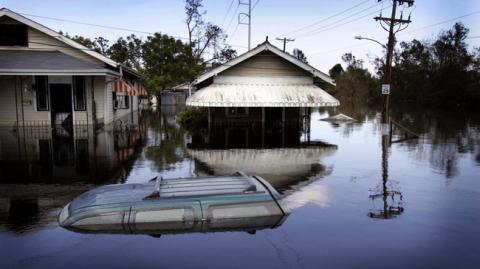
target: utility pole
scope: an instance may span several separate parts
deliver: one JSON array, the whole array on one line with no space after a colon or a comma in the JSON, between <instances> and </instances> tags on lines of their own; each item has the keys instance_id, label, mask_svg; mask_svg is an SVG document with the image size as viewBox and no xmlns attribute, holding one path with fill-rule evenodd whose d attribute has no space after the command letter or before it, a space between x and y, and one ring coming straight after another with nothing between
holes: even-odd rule
<instances>
[{"instance_id":1,"label":"utility pole","mask_svg":"<svg viewBox=\"0 0 480 269\"><path fill-rule=\"evenodd\" d=\"M245 3L240 0L239 1L239 5L244 5L248 6L248 14L246 13L239 13L238 16L238 24L241 24L248 25L248 50L252 49L251 48L251 12L252 8L251 4L251 0L248 0L248 3ZM241 17L242 15L248 17L248 23L243 23Z\"/></svg>"},{"instance_id":2,"label":"utility pole","mask_svg":"<svg viewBox=\"0 0 480 269\"><path fill-rule=\"evenodd\" d=\"M286 44L287 42L291 42L295 41L295 39L289 38L283 37L285 38L278 38L277 36L276 40L283 41L283 52L287 51L286 50Z\"/></svg>"},{"instance_id":3,"label":"utility pole","mask_svg":"<svg viewBox=\"0 0 480 269\"><path fill-rule=\"evenodd\" d=\"M383 187L381 193L372 195L369 197L373 200L382 196L383 204L383 210L376 212L370 212L370 217L387 219L401 214L404 209L401 205L402 197L402 193L392 190L390 192L387 188L388 174L388 164L389 146L391 145L392 127L389 117L389 98L392 79L392 62L395 43L395 34L400 31L405 29L411 21L409 15L407 20L403 19L403 11L398 19L396 16L397 4L402 5L406 3L409 7L413 5L414 0L392 0L393 2L391 16L388 18L381 15L374 18L377 21L379 21L382 28L389 32L387 48L385 77L385 81L382 87L383 102L382 113L382 142L381 146L382 150L382 179ZM388 206L387 198L390 196L393 202L395 194L400 197L400 204L396 206L392 205Z\"/></svg>"},{"instance_id":4,"label":"utility pole","mask_svg":"<svg viewBox=\"0 0 480 269\"><path fill-rule=\"evenodd\" d=\"M385 83L382 87L383 100L382 115L382 123L388 123L389 103L390 88L392 77L392 63L393 53L395 42L395 34L400 31L406 28L411 21L409 15L407 20L403 19L403 12L400 17L401 18L396 18L396 14L397 4L403 5L405 2L409 7L413 5L414 0L392 0L393 2L392 10L390 19L381 15L374 18L376 21L380 21L381 27L389 32L387 48L386 64ZM388 31L387 28L381 23L385 23L388 27ZM398 29L394 28L398 25ZM406 26L402 28L403 25L407 25ZM378 0L379 3L382 0Z\"/></svg>"}]
</instances>

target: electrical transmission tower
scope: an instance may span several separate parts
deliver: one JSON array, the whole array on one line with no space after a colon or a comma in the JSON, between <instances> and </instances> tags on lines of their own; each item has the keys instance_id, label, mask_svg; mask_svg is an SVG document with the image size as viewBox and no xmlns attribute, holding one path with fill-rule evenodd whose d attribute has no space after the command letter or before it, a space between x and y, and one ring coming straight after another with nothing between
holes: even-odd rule
<instances>
[{"instance_id":1,"label":"electrical transmission tower","mask_svg":"<svg viewBox=\"0 0 480 269\"><path fill-rule=\"evenodd\" d=\"M283 37L285 38L278 38L278 37L275 39L283 42L283 52L287 51L286 50L286 44L287 42L291 42L295 41L295 39L289 38Z\"/></svg>"},{"instance_id":2,"label":"electrical transmission tower","mask_svg":"<svg viewBox=\"0 0 480 269\"><path fill-rule=\"evenodd\" d=\"M238 16L238 24L248 25L248 50L252 49L251 48L251 13L252 9L251 0L248 0L248 3L243 2L240 0L239 1L239 5L244 5L248 6L248 14L246 13L239 13ZM244 23L243 20L244 17L246 17L248 18L248 23ZM244 16L243 19L242 16Z\"/></svg>"},{"instance_id":3,"label":"electrical transmission tower","mask_svg":"<svg viewBox=\"0 0 480 269\"><path fill-rule=\"evenodd\" d=\"M382 14L374 18L377 21L379 21L382 28L389 32L386 62L385 85L382 86L383 101L382 116L383 123L388 123L389 102L389 98L390 88L392 76L392 63L393 53L395 42L395 34L400 31L405 29L411 21L409 14L408 19L403 19L403 10L401 13L399 18L396 17L397 10L397 6L400 5L407 4L410 8L413 4L415 0L392 0L393 2L392 8L391 17L383 17ZM378 0L379 3L383 0Z\"/></svg>"}]
</instances>

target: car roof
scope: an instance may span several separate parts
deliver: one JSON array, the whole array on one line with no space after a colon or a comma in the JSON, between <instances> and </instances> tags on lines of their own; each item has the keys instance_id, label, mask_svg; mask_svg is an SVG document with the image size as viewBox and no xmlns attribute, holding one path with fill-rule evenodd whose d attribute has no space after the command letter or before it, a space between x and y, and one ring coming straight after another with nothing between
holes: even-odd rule
<instances>
[{"instance_id":1,"label":"car roof","mask_svg":"<svg viewBox=\"0 0 480 269\"><path fill-rule=\"evenodd\" d=\"M239 176L230 176L226 177L207 177L195 178L173 179L161 180L159 195L155 200L170 199L178 200L183 198L186 202L189 198L202 196L205 197L222 196L236 194L248 194L261 192L266 193L265 187L261 184L249 177ZM96 206L141 202L155 191L155 181L142 184L123 184L109 185L96 188L86 192L74 199L70 205L70 212L82 208Z\"/></svg>"}]
</instances>

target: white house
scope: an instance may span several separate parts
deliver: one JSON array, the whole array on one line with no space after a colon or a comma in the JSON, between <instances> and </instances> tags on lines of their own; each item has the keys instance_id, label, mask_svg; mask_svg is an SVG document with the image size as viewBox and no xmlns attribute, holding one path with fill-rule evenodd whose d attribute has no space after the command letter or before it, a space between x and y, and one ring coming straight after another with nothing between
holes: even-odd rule
<instances>
[{"instance_id":1,"label":"white house","mask_svg":"<svg viewBox=\"0 0 480 269\"><path fill-rule=\"evenodd\" d=\"M120 64L44 26L5 8L1 8L0 16L0 126L9 126L17 129L29 126L61 126L92 125L96 128L107 125L132 113L138 109L139 95L147 95L141 84L141 77L135 72L124 67Z\"/></svg>"}]
</instances>

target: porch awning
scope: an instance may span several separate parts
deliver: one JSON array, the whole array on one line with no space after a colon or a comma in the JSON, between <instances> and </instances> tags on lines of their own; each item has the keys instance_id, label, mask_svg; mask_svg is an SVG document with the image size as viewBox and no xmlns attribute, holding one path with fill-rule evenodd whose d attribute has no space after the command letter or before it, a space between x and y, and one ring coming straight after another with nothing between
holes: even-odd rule
<instances>
[{"instance_id":1,"label":"porch awning","mask_svg":"<svg viewBox=\"0 0 480 269\"><path fill-rule=\"evenodd\" d=\"M123 93L124 95L131 96L135 95L134 92L134 88L130 83L126 81L121 79L118 79L113 82L112 91L118 93Z\"/></svg>"},{"instance_id":2,"label":"porch awning","mask_svg":"<svg viewBox=\"0 0 480 269\"><path fill-rule=\"evenodd\" d=\"M133 85L127 81L122 79L118 79L113 82L112 90L113 92L122 93L127 96L148 96L148 94L146 90L142 84Z\"/></svg>"},{"instance_id":3,"label":"porch awning","mask_svg":"<svg viewBox=\"0 0 480 269\"><path fill-rule=\"evenodd\" d=\"M137 92L138 92L138 96L148 96L148 93L142 84L141 83L138 87Z\"/></svg>"},{"instance_id":4,"label":"porch awning","mask_svg":"<svg viewBox=\"0 0 480 269\"><path fill-rule=\"evenodd\" d=\"M239 84L215 83L199 90L189 97L186 102L187 106L210 107L331 107L339 105L339 101L319 87L313 84L245 84Z\"/></svg>"}]
</instances>

